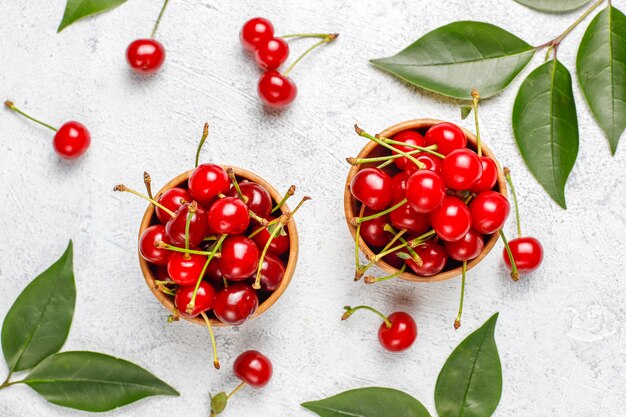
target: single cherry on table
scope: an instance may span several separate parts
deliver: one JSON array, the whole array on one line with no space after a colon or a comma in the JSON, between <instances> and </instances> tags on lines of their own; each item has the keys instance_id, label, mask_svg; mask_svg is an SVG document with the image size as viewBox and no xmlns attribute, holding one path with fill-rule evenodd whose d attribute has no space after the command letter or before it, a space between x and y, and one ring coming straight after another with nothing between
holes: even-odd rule
<instances>
[{"instance_id":1,"label":"single cherry on table","mask_svg":"<svg viewBox=\"0 0 626 417\"><path fill-rule=\"evenodd\" d=\"M415 341L417 337L417 326L413 318L408 314L404 312L394 312L387 317L374 308L363 305L353 307L348 306L344 307L345 312L342 317L342 320L347 320L355 312L362 309L371 311L380 317L383 321L378 330L378 338L381 345L387 350L393 352L399 352L408 349Z\"/></svg>"},{"instance_id":2,"label":"single cherry on table","mask_svg":"<svg viewBox=\"0 0 626 417\"><path fill-rule=\"evenodd\" d=\"M165 0L151 34L150 38L143 38L132 41L127 48L126 53L126 58L131 70L140 75L148 75L157 72L162 66L165 60L166 54L165 48L163 44L155 39L156 32L169 0Z\"/></svg>"}]
</instances>

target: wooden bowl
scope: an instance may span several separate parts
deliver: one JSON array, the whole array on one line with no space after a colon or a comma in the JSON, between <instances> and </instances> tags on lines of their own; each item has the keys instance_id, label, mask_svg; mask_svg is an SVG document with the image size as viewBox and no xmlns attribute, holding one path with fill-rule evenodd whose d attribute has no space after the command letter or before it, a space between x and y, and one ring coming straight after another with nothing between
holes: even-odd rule
<instances>
[{"instance_id":1,"label":"wooden bowl","mask_svg":"<svg viewBox=\"0 0 626 417\"><path fill-rule=\"evenodd\" d=\"M356 235L356 227L351 224L349 220L359 215L360 202L352 196L350 190L351 181L360 169L376 166L378 164L364 164L351 167L347 179L344 194L344 206L346 218L350 232L355 239ZM432 126L443 121L432 119L418 119L399 123L388 128L381 132L381 136L389 138L402 131L411 129L416 130L423 134ZM399 277L407 281L420 282L433 282L447 280L459 276L461 272L461 263L459 265L429 277L421 276L408 272L402 273ZM494 188L506 197L507 195L506 180L503 172L495 156L487 146L482 143L483 155L490 157L496 164L498 171L498 179ZM358 158L365 158L389 155L390 151L370 141L359 153ZM483 251L479 256L468 262L467 269L469 270L478 264L493 248L499 237L497 232L486 239ZM399 271L395 268L382 260L375 264L387 273L392 274ZM362 252L369 258L375 255L363 239L359 239L359 246ZM469 147L476 149L476 136L469 131L462 128L467 137ZM396 172L395 164L391 164L384 170L390 169L392 174Z\"/></svg>"},{"instance_id":2,"label":"wooden bowl","mask_svg":"<svg viewBox=\"0 0 626 417\"><path fill-rule=\"evenodd\" d=\"M287 257L284 277L279 287L260 304L256 311L250 319L254 319L266 312L281 296L285 291L291 280L296 266L298 254L298 236L295 222L293 218L286 224L290 240L290 250L280 258ZM154 267L139 254L139 263L146 282L155 297L172 313L177 314L173 298L158 290L155 283ZM270 194L275 204L282 199L282 195L264 179L246 170L232 166L238 179L245 179L257 183L265 188ZM156 194L157 196L172 188L179 186L187 189L187 181L193 170L190 170L179 175L171 180ZM158 223L153 205L149 205L142 219L139 231L139 238L147 227ZM195 318L180 317L197 324L205 325L204 320L199 316ZM211 325L218 327L227 327L231 326L211 317ZM289 212L289 208L285 203L281 208L282 212ZM229 167L223 166L226 170Z\"/></svg>"}]
</instances>

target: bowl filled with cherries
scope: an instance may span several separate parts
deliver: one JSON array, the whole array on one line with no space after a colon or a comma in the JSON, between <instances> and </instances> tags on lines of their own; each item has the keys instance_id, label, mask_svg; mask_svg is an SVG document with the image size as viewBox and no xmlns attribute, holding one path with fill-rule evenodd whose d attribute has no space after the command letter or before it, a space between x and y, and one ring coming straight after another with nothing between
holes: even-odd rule
<instances>
[{"instance_id":1,"label":"bowl filled with cherries","mask_svg":"<svg viewBox=\"0 0 626 417\"><path fill-rule=\"evenodd\" d=\"M116 186L114 191L129 192L150 201L139 226L139 263L146 282L155 296L170 312L169 320L182 319L208 327L214 344L213 327L238 326L263 314L278 300L287 288L296 267L298 252L298 236L293 216L309 198L305 196L292 211L286 201L295 193L295 185L282 195L270 184L252 172L240 168L209 163L199 164L196 157L196 167L175 177L153 195L150 176L144 172L146 195L121 184ZM206 124L201 146L208 135Z\"/></svg>"}]
</instances>

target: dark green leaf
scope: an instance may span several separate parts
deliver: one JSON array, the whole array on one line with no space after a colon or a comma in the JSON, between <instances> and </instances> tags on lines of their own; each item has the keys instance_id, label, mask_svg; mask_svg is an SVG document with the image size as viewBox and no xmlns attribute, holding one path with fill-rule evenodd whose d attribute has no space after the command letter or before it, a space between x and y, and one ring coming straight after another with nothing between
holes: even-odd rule
<instances>
[{"instance_id":1,"label":"dark green leaf","mask_svg":"<svg viewBox=\"0 0 626 417\"><path fill-rule=\"evenodd\" d=\"M461 116L462 120L465 120L470 114L473 109L474 108L470 105L466 105L461 107Z\"/></svg>"},{"instance_id":2,"label":"dark green leaf","mask_svg":"<svg viewBox=\"0 0 626 417\"><path fill-rule=\"evenodd\" d=\"M59 353L49 357L32 370L23 381L36 391L49 402L59 405L86 411L99 412L111 410L129 404L145 397L157 395L178 395L177 391L144 369L130 362L110 356L93 352L82 352L76 351Z\"/></svg>"},{"instance_id":3,"label":"dark green leaf","mask_svg":"<svg viewBox=\"0 0 626 417\"><path fill-rule=\"evenodd\" d=\"M496 94L505 88L527 64L535 52L535 48L512 34L496 26L487 23L466 21L450 23L428 33L408 47L394 56L370 61L375 65L419 87L452 97L463 99L471 99L471 89L477 88L482 98L486 98Z\"/></svg>"},{"instance_id":4,"label":"dark green leaf","mask_svg":"<svg viewBox=\"0 0 626 417\"><path fill-rule=\"evenodd\" d=\"M626 16L614 7L610 6L595 17L589 26L581 42L577 58L577 73L579 82L587 102L596 119L608 138L612 153L615 154L620 137L626 128Z\"/></svg>"},{"instance_id":5,"label":"dark green leaf","mask_svg":"<svg viewBox=\"0 0 626 417\"><path fill-rule=\"evenodd\" d=\"M124 3L127 0L67 0L67 2L63 18L58 28L58 32L62 31L64 28L85 17L112 9Z\"/></svg>"},{"instance_id":6,"label":"dark green leaf","mask_svg":"<svg viewBox=\"0 0 626 417\"><path fill-rule=\"evenodd\" d=\"M440 373L435 387L435 403L439 417L488 417L492 415L499 403L502 391L502 369L495 341L494 334L498 313L496 313L480 328L468 336L452 353L447 360Z\"/></svg>"},{"instance_id":7,"label":"dark green leaf","mask_svg":"<svg viewBox=\"0 0 626 417\"><path fill-rule=\"evenodd\" d=\"M71 240L62 257L36 278L22 291L5 317L2 329L2 347L5 359L11 372L29 370L49 356L59 351L67 338L73 317L76 295L73 271L73 248Z\"/></svg>"},{"instance_id":8,"label":"dark green leaf","mask_svg":"<svg viewBox=\"0 0 626 417\"><path fill-rule=\"evenodd\" d=\"M575 163L579 145L578 119L572 89L572 81L569 72L560 62L554 60L545 63L531 73L521 85L513 108L513 129L518 147L527 165L537 180L551 197L562 207L566 208L564 189L568 177Z\"/></svg>"},{"instance_id":9,"label":"dark green leaf","mask_svg":"<svg viewBox=\"0 0 626 417\"><path fill-rule=\"evenodd\" d=\"M574 10L581 7L586 4L592 0L514 0L519 3L536 10L553 13L558 12L564 12Z\"/></svg>"},{"instance_id":10,"label":"dark green leaf","mask_svg":"<svg viewBox=\"0 0 626 417\"><path fill-rule=\"evenodd\" d=\"M371 387L351 390L322 400L303 403L303 407L323 417L430 417L429 411L417 400L404 392L388 388Z\"/></svg>"}]
</instances>

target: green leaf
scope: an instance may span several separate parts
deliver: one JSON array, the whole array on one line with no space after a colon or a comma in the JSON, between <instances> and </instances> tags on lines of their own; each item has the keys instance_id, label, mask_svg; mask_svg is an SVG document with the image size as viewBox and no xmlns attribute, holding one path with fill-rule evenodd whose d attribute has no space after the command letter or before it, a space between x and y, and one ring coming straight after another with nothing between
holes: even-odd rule
<instances>
[{"instance_id":1,"label":"green leaf","mask_svg":"<svg viewBox=\"0 0 626 417\"><path fill-rule=\"evenodd\" d=\"M549 195L562 207L566 208L564 189L569 175L575 163L579 145L578 119L572 89L572 81L568 70L556 59L543 64L532 72L522 84L515 101L513 112L513 128L517 144L522 156L530 170Z\"/></svg>"},{"instance_id":2,"label":"green leaf","mask_svg":"<svg viewBox=\"0 0 626 417\"><path fill-rule=\"evenodd\" d=\"M473 109L473 106L469 105L465 105L460 108L461 112L461 116L462 120L465 120L470 114Z\"/></svg>"},{"instance_id":3,"label":"green leaf","mask_svg":"<svg viewBox=\"0 0 626 417\"><path fill-rule=\"evenodd\" d=\"M519 3L533 9L545 12L554 13L570 11L577 9L590 2L592 0L514 0Z\"/></svg>"},{"instance_id":4,"label":"green leaf","mask_svg":"<svg viewBox=\"0 0 626 417\"><path fill-rule=\"evenodd\" d=\"M420 402L411 396L401 391L388 388L371 387L351 390L322 400L303 403L303 407L323 417L430 417L429 412Z\"/></svg>"},{"instance_id":5,"label":"green leaf","mask_svg":"<svg viewBox=\"0 0 626 417\"><path fill-rule=\"evenodd\" d=\"M626 16L616 8L610 6L597 15L590 24L580 44L577 59L577 73L579 82L587 102L598 123L605 133L608 139L612 154L615 154L620 137L626 128Z\"/></svg>"},{"instance_id":6,"label":"green leaf","mask_svg":"<svg viewBox=\"0 0 626 417\"><path fill-rule=\"evenodd\" d=\"M88 16L103 12L117 7L127 0L67 0L67 2L63 18L58 28L57 32L60 32L68 26L79 20Z\"/></svg>"},{"instance_id":7,"label":"green leaf","mask_svg":"<svg viewBox=\"0 0 626 417\"><path fill-rule=\"evenodd\" d=\"M23 382L32 388L48 401L55 404L85 411L100 412L111 410L129 404L145 397L157 395L179 395L177 391L144 369L130 362L100 353L75 351L58 353L45 360L29 373Z\"/></svg>"},{"instance_id":8,"label":"green leaf","mask_svg":"<svg viewBox=\"0 0 626 417\"><path fill-rule=\"evenodd\" d=\"M466 338L451 354L442 368L437 381L435 391L435 404L439 417L488 417L492 415L499 403L502 391L502 369L495 341L494 334L498 313L496 313L481 327Z\"/></svg>"},{"instance_id":9,"label":"green leaf","mask_svg":"<svg viewBox=\"0 0 626 417\"><path fill-rule=\"evenodd\" d=\"M66 250L59 260L38 276L22 291L5 317L2 329L2 347L5 359L11 372L21 371L30 369L49 356L59 351L67 338L73 317L76 295L73 271L73 246L71 240Z\"/></svg>"},{"instance_id":10,"label":"green leaf","mask_svg":"<svg viewBox=\"0 0 626 417\"><path fill-rule=\"evenodd\" d=\"M452 23L428 33L408 47L392 57L370 60L373 64L419 87L455 98L472 100L471 91L475 87L480 93L481 97L486 98L494 95L504 89L527 64L534 54L535 48L514 35L496 26L487 23L466 21Z\"/></svg>"}]
</instances>

